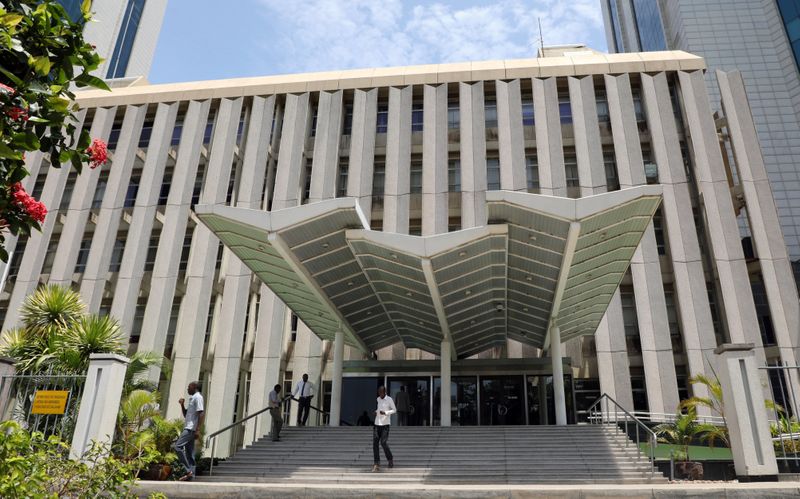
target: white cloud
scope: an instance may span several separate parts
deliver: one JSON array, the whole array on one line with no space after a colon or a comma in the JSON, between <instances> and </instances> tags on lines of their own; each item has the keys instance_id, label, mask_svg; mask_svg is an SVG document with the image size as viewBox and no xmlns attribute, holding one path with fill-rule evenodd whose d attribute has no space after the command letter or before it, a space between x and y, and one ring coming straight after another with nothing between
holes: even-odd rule
<instances>
[{"instance_id":1,"label":"white cloud","mask_svg":"<svg viewBox=\"0 0 800 499\"><path fill-rule=\"evenodd\" d=\"M259 0L267 23L278 31L265 31L262 47L277 65L274 69L281 72L310 71L524 57L534 57L539 37L537 18L541 18L545 45L588 42L602 30L602 18L597 0L498 0L494 2L427 2L416 0Z\"/></svg>"}]
</instances>

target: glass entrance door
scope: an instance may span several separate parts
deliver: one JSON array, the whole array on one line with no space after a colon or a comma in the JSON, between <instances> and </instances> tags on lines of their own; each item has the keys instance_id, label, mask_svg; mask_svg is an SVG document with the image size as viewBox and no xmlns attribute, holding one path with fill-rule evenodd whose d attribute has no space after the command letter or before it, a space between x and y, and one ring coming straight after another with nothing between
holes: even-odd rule
<instances>
[{"instance_id":1,"label":"glass entrance door","mask_svg":"<svg viewBox=\"0 0 800 499\"><path fill-rule=\"evenodd\" d=\"M392 424L400 426L406 425L411 426L428 426L432 423L430 418L431 398L431 379L428 375L423 377L388 377L388 392L395 402L398 412L392 416Z\"/></svg>"},{"instance_id":2,"label":"glass entrance door","mask_svg":"<svg viewBox=\"0 0 800 499\"><path fill-rule=\"evenodd\" d=\"M526 383L527 387L528 409L528 424L535 425L551 425L555 424L555 405L553 387L553 379L552 375L528 375ZM575 424L575 414L573 402L572 385L570 375L565 375L564 379L567 419L568 424Z\"/></svg>"},{"instance_id":3,"label":"glass entrance door","mask_svg":"<svg viewBox=\"0 0 800 499\"><path fill-rule=\"evenodd\" d=\"M480 376L480 425L525 425L524 390L524 376L517 375L515 376Z\"/></svg>"},{"instance_id":4,"label":"glass entrance door","mask_svg":"<svg viewBox=\"0 0 800 499\"><path fill-rule=\"evenodd\" d=\"M477 402L478 391L477 376L454 376L451 380L451 426L470 426L478 424L478 400ZM440 425L441 420L440 415L441 403L440 399L441 387L441 377L434 377L433 424Z\"/></svg>"}]
</instances>

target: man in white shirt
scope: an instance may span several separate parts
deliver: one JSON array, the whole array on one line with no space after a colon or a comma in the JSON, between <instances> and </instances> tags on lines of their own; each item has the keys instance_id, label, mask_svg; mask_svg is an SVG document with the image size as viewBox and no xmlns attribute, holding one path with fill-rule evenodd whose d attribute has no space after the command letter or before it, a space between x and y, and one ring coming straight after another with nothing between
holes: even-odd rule
<instances>
[{"instance_id":1,"label":"man in white shirt","mask_svg":"<svg viewBox=\"0 0 800 499\"><path fill-rule=\"evenodd\" d=\"M179 402L185 419L184 428L179 437L173 446L177 453L179 460L186 469L186 474L179 479L183 481L191 481L194 477L196 471L195 467L194 444L195 440L200 438L199 432L204 420L204 401L199 389L199 382L190 382L187 388L189 399L188 405L185 405L185 399L180 397Z\"/></svg>"},{"instance_id":2,"label":"man in white shirt","mask_svg":"<svg viewBox=\"0 0 800 499\"><path fill-rule=\"evenodd\" d=\"M297 426L305 426L309 415L311 402L314 395L314 384L308 381L308 374L303 374L302 380L298 382L292 394L293 397L298 399L298 403Z\"/></svg>"},{"instance_id":3,"label":"man in white shirt","mask_svg":"<svg viewBox=\"0 0 800 499\"><path fill-rule=\"evenodd\" d=\"M269 410L272 420L271 430L270 434L272 441L281 441L279 436L283 422L281 414L281 402L279 395L281 388L281 384L276 384L273 389L269 394L268 398Z\"/></svg>"},{"instance_id":4,"label":"man in white shirt","mask_svg":"<svg viewBox=\"0 0 800 499\"><path fill-rule=\"evenodd\" d=\"M374 461L373 472L380 471L380 461L379 444L383 447L384 453L388 461L389 468L393 468L394 464L393 460L393 456L387 442L390 428L390 419L391 415L397 412L394 402L391 397L387 395L385 387L381 386L378 390L377 407L375 414L375 420L373 430L373 449Z\"/></svg>"}]
</instances>

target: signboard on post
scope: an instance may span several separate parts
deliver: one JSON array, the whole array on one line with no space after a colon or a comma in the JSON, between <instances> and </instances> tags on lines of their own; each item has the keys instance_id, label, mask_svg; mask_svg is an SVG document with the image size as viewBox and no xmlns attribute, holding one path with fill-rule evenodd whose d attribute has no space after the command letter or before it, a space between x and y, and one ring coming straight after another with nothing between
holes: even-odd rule
<instances>
[{"instance_id":1,"label":"signboard on post","mask_svg":"<svg viewBox=\"0 0 800 499\"><path fill-rule=\"evenodd\" d=\"M35 392L31 410L31 414L58 415L64 415L66 406L70 391L66 390L38 390Z\"/></svg>"}]
</instances>

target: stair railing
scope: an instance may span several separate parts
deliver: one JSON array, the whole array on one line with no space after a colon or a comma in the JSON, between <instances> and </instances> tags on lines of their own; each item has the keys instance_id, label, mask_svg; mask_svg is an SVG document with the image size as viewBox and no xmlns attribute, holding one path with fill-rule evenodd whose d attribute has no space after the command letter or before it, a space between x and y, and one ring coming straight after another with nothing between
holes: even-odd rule
<instances>
[{"instance_id":1,"label":"stair railing","mask_svg":"<svg viewBox=\"0 0 800 499\"><path fill-rule=\"evenodd\" d=\"M616 430L619 431L620 425L624 425L624 431L626 439L626 448L631 444L631 438L628 430L630 424L635 432L637 450L641 450L641 435L646 438L649 450L648 457L651 467L651 479L655 473L655 450L657 442L657 436L648 426L630 412L624 408L616 401L605 392L588 409L589 416L588 419L591 424L613 424Z\"/></svg>"},{"instance_id":2,"label":"stair railing","mask_svg":"<svg viewBox=\"0 0 800 499\"><path fill-rule=\"evenodd\" d=\"M222 434L231 431L237 430L242 431L241 436L243 437L243 424L255 418L253 426L253 441L258 440L258 417L264 413L269 411L269 405L228 425L210 434L206 438L206 447L210 447L211 451L210 456L209 475L212 475L216 450L217 437ZM281 399L279 407L282 407L287 400L298 402L300 401L292 396L288 396ZM236 445L238 447L238 438L233 438L241 435L235 434L231 441L231 453ZM329 415L329 412L314 406L308 406L322 415ZM350 423L343 422L347 425Z\"/></svg>"}]
</instances>

